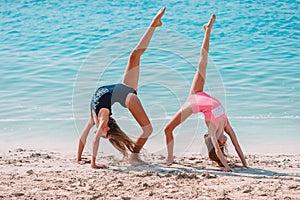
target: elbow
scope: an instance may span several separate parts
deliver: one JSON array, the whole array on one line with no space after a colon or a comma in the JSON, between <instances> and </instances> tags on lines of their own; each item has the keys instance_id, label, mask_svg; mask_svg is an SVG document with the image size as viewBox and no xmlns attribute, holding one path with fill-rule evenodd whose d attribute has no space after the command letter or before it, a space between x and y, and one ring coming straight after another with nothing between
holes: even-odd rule
<instances>
[{"instance_id":1,"label":"elbow","mask_svg":"<svg viewBox=\"0 0 300 200\"><path fill-rule=\"evenodd\" d=\"M222 152L219 148L215 148L215 152L218 156L222 154Z\"/></svg>"},{"instance_id":2,"label":"elbow","mask_svg":"<svg viewBox=\"0 0 300 200\"><path fill-rule=\"evenodd\" d=\"M95 124L93 118L94 117L90 117L90 119L88 121L88 125L91 127Z\"/></svg>"},{"instance_id":3,"label":"elbow","mask_svg":"<svg viewBox=\"0 0 300 200\"><path fill-rule=\"evenodd\" d=\"M96 135L92 141L92 145L95 146L97 146L98 145L100 140L100 136L97 136L101 134L99 134L97 135L96 133Z\"/></svg>"}]
</instances>

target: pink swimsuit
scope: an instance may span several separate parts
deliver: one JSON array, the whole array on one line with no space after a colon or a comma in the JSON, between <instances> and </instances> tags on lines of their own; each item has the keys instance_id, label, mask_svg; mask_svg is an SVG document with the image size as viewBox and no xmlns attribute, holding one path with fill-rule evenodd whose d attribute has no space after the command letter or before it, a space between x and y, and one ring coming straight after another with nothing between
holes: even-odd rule
<instances>
[{"instance_id":1,"label":"pink swimsuit","mask_svg":"<svg viewBox=\"0 0 300 200\"><path fill-rule=\"evenodd\" d=\"M218 129L220 122L221 119L224 119L224 128L226 127L227 123L227 119L225 110L221 103L216 99L208 95L208 94L204 92L200 92L195 94L190 95L187 101L191 103L192 107L193 113L203 112L206 121L212 122L216 127Z\"/></svg>"}]
</instances>

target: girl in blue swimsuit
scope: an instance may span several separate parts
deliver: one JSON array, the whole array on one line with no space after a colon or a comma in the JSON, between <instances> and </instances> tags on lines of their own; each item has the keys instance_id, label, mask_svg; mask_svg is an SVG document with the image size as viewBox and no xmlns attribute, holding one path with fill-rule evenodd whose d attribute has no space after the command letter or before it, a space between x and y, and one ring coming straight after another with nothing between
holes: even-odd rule
<instances>
[{"instance_id":1,"label":"girl in blue swimsuit","mask_svg":"<svg viewBox=\"0 0 300 200\"><path fill-rule=\"evenodd\" d=\"M142 148L151 134L153 129L148 117L147 116L137 95L138 82L140 66L140 58L148 46L154 32L157 27L162 25L161 18L164 14L166 8L162 8L153 19L149 27L138 44L133 50L130 55L128 63L124 73L123 81L119 84L103 86L98 88L92 98L91 103L91 116L87 122L79 140L77 156L77 161L82 161L82 153L86 143L86 140L91 128L95 125L96 127L95 132L95 136L92 143L92 154L91 161L85 161L87 162L91 162L91 168L107 168L106 165L96 163L96 159L100 140L101 137L108 138L111 143L120 151L121 151L126 158L127 154L127 149L132 153L130 159L131 163L141 163L142 161L139 157L139 153ZM116 122L111 116L111 107L116 101L128 109L141 127L142 132L138 139L134 142L124 133L116 123Z\"/></svg>"}]
</instances>

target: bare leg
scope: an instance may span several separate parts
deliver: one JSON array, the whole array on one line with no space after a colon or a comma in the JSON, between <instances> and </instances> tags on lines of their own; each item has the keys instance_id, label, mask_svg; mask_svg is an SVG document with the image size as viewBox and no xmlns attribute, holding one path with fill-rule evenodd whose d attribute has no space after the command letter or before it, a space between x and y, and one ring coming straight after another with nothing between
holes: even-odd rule
<instances>
[{"instance_id":1,"label":"bare leg","mask_svg":"<svg viewBox=\"0 0 300 200\"><path fill-rule=\"evenodd\" d=\"M135 147L137 151L138 154L146 142L149 136L151 135L152 131L152 127L149 119L147 116L137 95L133 94L129 94L127 98L128 102L127 101L127 106L130 111L142 129L142 133L139 137L135 143L136 143Z\"/></svg>"},{"instance_id":2,"label":"bare leg","mask_svg":"<svg viewBox=\"0 0 300 200\"><path fill-rule=\"evenodd\" d=\"M165 134L166 138L167 149L168 153L167 161L168 163L172 163L174 160L173 152L174 146L173 130L186 119L192 114L192 108L190 104L188 103L187 103L182 106L182 107L168 123L164 129Z\"/></svg>"},{"instance_id":3,"label":"bare leg","mask_svg":"<svg viewBox=\"0 0 300 200\"><path fill-rule=\"evenodd\" d=\"M210 37L210 33L214 23L216 16L213 14L211 17L209 22L203 26L205 33L202 45L200 52L200 59L197 71L194 77L193 82L191 86L191 90L190 93L193 94L198 92L202 92L204 87L205 80L206 74L206 69L208 61L209 43Z\"/></svg>"},{"instance_id":4,"label":"bare leg","mask_svg":"<svg viewBox=\"0 0 300 200\"><path fill-rule=\"evenodd\" d=\"M147 48L149 44L154 32L157 27L162 25L161 18L164 14L166 8L162 8L153 19L149 27L142 37L138 44L131 53L128 62L127 66L125 70L123 80L123 84L127 85L131 87L136 90L138 89L138 85L140 65L140 58L141 56ZM148 138L152 132L152 126L146 114L138 97L133 94L129 94L126 99L126 105L136 120L142 128L142 133L139 137L135 143L135 146L137 153L133 153L130 158L132 164L139 164L143 163L139 157L139 153L141 149L142 149Z\"/></svg>"},{"instance_id":5,"label":"bare leg","mask_svg":"<svg viewBox=\"0 0 300 200\"><path fill-rule=\"evenodd\" d=\"M136 152L131 154L130 160L131 164L143 164L146 163L142 161L139 156L140 150L141 150L151 134L152 134L153 129L149 119L146 113L143 108L141 103L137 95L133 94L128 94L126 101L126 105L129 110L132 114L140 126L142 130L141 134L138 138L135 143L135 148Z\"/></svg>"},{"instance_id":6,"label":"bare leg","mask_svg":"<svg viewBox=\"0 0 300 200\"><path fill-rule=\"evenodd\" d=\"M156 28L157 27L162 25L161 18L165 12L165 8L162 8L153 19L149 27L145 33L142 37L138 44L133 50L130 55L127 66L124 73L123 82L124 84L129 86L136 90L137 90L138 86L139 73L140 63L140 58L141 56L147 48L149 44L153 34Z\"/></svg>"}]
</instances>

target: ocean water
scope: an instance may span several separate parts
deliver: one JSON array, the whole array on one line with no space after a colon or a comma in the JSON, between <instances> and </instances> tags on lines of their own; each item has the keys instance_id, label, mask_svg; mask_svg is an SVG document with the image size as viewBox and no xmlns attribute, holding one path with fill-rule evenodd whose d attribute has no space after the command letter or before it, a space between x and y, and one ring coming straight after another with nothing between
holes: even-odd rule
<instances>
[{"instance_id":1,"label":"ocean water","mask_svg":"<svg viewBox=\"0 0 300 200\"><path fill-rule=\"evenodd\" d=\"M203 36L202 25L208 21L211 14L215 13L217 17L211 36L208 71L205 90L222 101L226 108L229 120L235 130L243 149L247 153L300 153L300 130L300 30L299 1L192 1L149 1L141 2L84 0L80 1L31 1L0 1L0 143L1 151L21 147L76 152L78 137L89 115L89 100L96 87L105 84L112 84L121 81L130 51L134 48L155 14L163 6L167 7L162 26L157 29L149 47L142 57L140 78L138 91L143 105L153 124L154 131L146 145L144 151L148 153L166 153L163 127L186 100L199 58L199 51ZM175 130L175 149L176 155L193 152L206 153L202 137L206 130L202 115L198 114L191 117ZM114 105L113 115L130 137L137 138L140 130L130 113L119 105ZM100 151L113 151L107 141L101 140ZM86 151L90 150L91 133Z\"/></svg>"}]
</instances>

